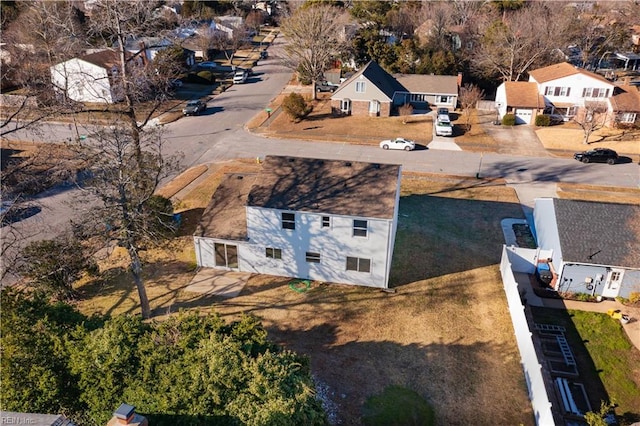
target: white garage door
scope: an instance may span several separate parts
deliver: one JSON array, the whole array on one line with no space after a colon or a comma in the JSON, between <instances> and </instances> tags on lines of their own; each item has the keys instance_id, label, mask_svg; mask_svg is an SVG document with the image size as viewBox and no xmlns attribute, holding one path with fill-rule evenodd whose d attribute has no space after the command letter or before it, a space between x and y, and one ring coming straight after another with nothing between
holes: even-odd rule
<instances>
[{"instance_id":1,"label":"white garage door","mask_svg":"<svg viewBox=\"0 0 640 426\"><path fill-rule=\"evenodd\" d=\"M515 109L516 124L530 124L531 122L532 114L532 110L528 109Z\"/></svg>"}]
</instances>

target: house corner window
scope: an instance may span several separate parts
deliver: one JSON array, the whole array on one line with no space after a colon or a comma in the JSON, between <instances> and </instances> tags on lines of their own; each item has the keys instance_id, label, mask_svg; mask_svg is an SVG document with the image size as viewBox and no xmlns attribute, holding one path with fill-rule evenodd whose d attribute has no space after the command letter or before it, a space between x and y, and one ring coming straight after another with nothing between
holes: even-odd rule
<instances>
[{"instance_id":1,"label":"house corner window","mask_svg":"<svg viewBox=\"0 0 640 426\"><path fill-rule=\"evenodd\" d=\"M306 262L311 263L320 263L321 256L320 253L314 252L306 252L305 258Z\"/></svg>"},{"instance_id":2,"label":"house corner window","mask_svg":"<svg viewBox=\"0 0 640 426\"><path fill-rule=\"evenodd\" d=\"M370 272L371 264L371 260L362 258L352 257L346 257L346 267L347 271Z\"/></svg>"},{"instance_id":3,"label":"house corner window","mask_svg":"<svg viewBox=\"0 0 640 426\"><path fill-rule=\"evenodd\" d=\"M322 228L327 228L331 226L331 218L328 216L322 216Z\"/></svg>"},{"instance_id":4,"label":"house corner window","mask_svg":"<svg viewBox=\"0 0 640 426\"><path fill-rule=\"evenodd\" d=\"M273 248L266 248L266 256L267 258L278 259L282 259L282 251L281 249Z\"/></svg>"},{"instance_id":5,"label":"house corner window","mask_svg":"<svg viewBox=\"0 0 640 426\"><path fill-rule=\"evenodd\" d=\"M367 84L363 81L357 81L355 84L355 92L358 93L365 93L366 85Z\"/></svg>"},{"instance_id":6,"label":"house corner window","mask_svg":"<svg viewBox=\"0 0 640 426\"><path fill-rule=\"evenodd\" d=\"M295 214L291 213L283 213L281 214L282 222L282 228L285 229L295 230Z\"/></svg>"},{"instance_id":7,"label":"house corner window","mask_svg":"<svg viewBox=\"0 0 640 426\"><path fill-rule=\"evenodd\" d=\"M353 220L353 236L362 237L367 237L368 229L368 224L366 220Z\"/></svg>"}]
</instances>

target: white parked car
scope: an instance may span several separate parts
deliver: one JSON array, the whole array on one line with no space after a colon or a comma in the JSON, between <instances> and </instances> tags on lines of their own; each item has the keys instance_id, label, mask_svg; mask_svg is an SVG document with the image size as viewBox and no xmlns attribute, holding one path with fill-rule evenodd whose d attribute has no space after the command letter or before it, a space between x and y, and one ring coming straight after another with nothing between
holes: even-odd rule
<instances>
[{"instance_id":1,"label":"white parked car","mask_svg":"<svg viewBox=\"0 0 640 426\"><path fill-rule=\"evenodd\" d=\"M386 150L390 149L403 150L409 151L415 149L415 142L404 138L396 138L389 140L384 140L380 142L380 147Z\"/></svg>"},{"instance_id":2,"label":"white parked car","mask_svg":"<svg viewBox=\"0 0 640 426\"><path fill-rule=\"evenodd\" d=\"M452 136L453 132L453 128L451 123L449 122L451 121L443 121L439 119L437 120L436 121L435 128L435 132L436 136Z\"/></svg>"},{"instance_id":3,"label":"white parked car","mask_svg":"<svg viewBox=\"0 0 640 426\"><path fill-rule=\"evenodd\" d=\"M233 77L233 83L236 84L241 84L246 82L248 75L247 71L243 70L238 70L240 71L236 71Z\"/></svg>"}]
</instances>

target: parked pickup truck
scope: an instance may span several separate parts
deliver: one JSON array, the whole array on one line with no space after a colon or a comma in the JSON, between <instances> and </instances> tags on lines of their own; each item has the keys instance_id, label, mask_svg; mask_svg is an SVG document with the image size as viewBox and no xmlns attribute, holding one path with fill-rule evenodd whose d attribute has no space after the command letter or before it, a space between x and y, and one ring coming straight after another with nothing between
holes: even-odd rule
<instances>
[{"instance_id":1,"label":"parked pickup truck","mask_svg":"<svg viewBox=\"0 0 640 426\"><path fill-rule=\"evenodd\" d=\"M438 119L435 124L435 130L436 136L452 136L453 132L452 124L448 121L445 121Z\"/></svg>"}]
</instances>

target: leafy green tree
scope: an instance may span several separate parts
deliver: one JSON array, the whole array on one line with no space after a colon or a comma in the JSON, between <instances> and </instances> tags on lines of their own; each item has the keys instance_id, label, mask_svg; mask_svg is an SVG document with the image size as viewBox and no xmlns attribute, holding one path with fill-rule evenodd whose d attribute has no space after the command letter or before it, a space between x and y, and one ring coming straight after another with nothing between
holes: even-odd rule
<instances>
[{"instance_id":1,"label":"leafy green tree","mask_svg":"<svg viewBox=\"0 0 640 426\"><path fill-rule=\"evenodd\" d=\"M35 241L26 246L23 251L20 272L25 276L31 279L32 284L37 290L42 290L48 295L53 296L60 300L74 299L75 295L73 285L83 272L97 272L97 264L85 252L83 247L78 240L69 235L63 235L54 240L45 240Z\"/></svg>"},{"instance_id":2,"label":"leafy green tree","mask_svg":"<svg viewBox=\"0 0 640 426\"><path fill-rule=\"evenodd\" d=\"M76 328L90 321L69 305L61 303L50 304L44 295L35 294L31 297L10 288L4 288L0 294L2 305L2 314L0 318L1 347L0 354L0 379L2 383L0 394L3 410L22 412L67 413L81 412L84 408L80 402L80 391L68 365L68 354L64 338Z\"/></svg>"}]
</instances>

